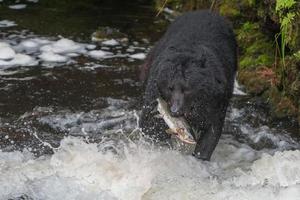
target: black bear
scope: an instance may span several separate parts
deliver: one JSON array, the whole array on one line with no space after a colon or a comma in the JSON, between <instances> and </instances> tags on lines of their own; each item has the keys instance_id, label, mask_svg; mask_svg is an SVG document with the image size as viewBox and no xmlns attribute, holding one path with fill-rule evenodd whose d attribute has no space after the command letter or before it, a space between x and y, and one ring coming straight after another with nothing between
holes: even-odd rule
<instances>
[{"instance_id":1,"label":"black bear","mask_svg":"<svg viewBox=\"0 0 300 200\"><path fill-rule=\"evenodd\" d=\"M232 95L235 75L237 68L237 46L234 33L230 25L226 22L224 18L215 13L208 11L195 11L186 13L179 17L171 24L166 32L150 52L142 68L141 76L144 80L145 86L144 102L141 119L141 125L143 132L155 138L162 139L167 139L169 136L164 132L167 128L163 120L154 117L156 106L155 102L158 97L163 98L169 105L173 116L184 116L195 131L195 135L197 142L193 156L205 160L209 160L217 144L222 132L227 106Z\"/></svg>"}]
</instances>

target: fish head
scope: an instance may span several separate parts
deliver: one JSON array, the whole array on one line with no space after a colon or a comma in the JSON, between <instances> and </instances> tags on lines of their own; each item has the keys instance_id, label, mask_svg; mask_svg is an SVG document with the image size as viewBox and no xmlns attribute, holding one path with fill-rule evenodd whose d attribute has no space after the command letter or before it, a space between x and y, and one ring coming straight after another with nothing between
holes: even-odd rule
<instances>
[{"instance_id":1,"label":"fish head","mask_svg":"<svg viewBox=\"0 0 300 200\"><path fill-rule=\"evenodd\" d=\"M195 144L196 142L193 136L187 129L183 128L177 128L176 131L176 135L174 135L182 141L189 144Z\"/></svg>"}]
</instances>

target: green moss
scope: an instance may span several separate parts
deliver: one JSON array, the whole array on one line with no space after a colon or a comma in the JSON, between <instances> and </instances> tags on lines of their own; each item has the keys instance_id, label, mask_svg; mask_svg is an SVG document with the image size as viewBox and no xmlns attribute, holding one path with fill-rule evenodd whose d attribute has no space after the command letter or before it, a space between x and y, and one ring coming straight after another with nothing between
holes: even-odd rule
<instances>
[{"instance_id":1,"label":"green moss","mask_svg":"<svg viewBox=\"0 0 300 200\"><path fill-rule=\"evenodd\" d=\"M264 54L258 56L251 54L253 55L246 54L240 58L240 68L244 69L245 68L254 68L258 66L269 66L273 63L274 59L273 56L268 55Z\"/></svg>"},{"instance_id":2,"label":"green moss","mask_svg":"<svg viewBox=\"0 0 300 200\"><path fill-rule=\"evenodd\" d=\"M255 5L256 4L256 0L244 0L240 2L244 3L242 4L247 6L250 7L251 7Z\"/></svg>"},{"instance_id":3,"label":"green moss","mask_svg":"<svg viewBox=\"0 0 300 200\"><path fill-rule=\"evenodd\" d=\"M273 65L274 59L273 55L263 54L259 56L258 55L257 61L258 65L265 65L270 66L272 63Z\"/></svg>"},{"instance_id":4,"label":"green moss","mask_svg":"<svg viewBox=\"0 0 300 200\"><path fill-rule=\"evenodd\" d=\"M274 47L272 43L261 31L258 23L254 23L246 22L241 27L241 28L236 31L237 33L237 38L241 48L240 68L241 66L242 70L244 68L250 67L251 68L261 66L267 66L271 65L274 61Z\"/></svg>"},{"instance_id":5,"label":"green moss","mask_svg":"<svg viewBox=\"0 0 300 200\"><path fill-rule=\"evenodd\" d=\"M300 61L300 50L295 53L293 55L296 60L296 61Z\"/></svg>"},{"instance_id":6,"label":"green moss","mask_svg":"<svg viewBox=\"0 0 300 200\"><path fill-rule=\"evenodd\" d=\"M239 16L240 14L240 12L236 5L238 4L231 4L225 3L228 1L224 2L220 7L219 10L221 15L225 16L234 17Z\"/></svg>"},{"instance_id":7,"label":"green moss","mask_svg":"<svg viewBox=\"0 0 300 200\"><path fill-rule=\"evenodd\" d=\"M240 60L239 67L241 68L245 68L251 66L256 66L256 63L253 63L253 60L251 56L245 56L247 55L243 56L240 58Z\"/></svg>"}]
</instances>

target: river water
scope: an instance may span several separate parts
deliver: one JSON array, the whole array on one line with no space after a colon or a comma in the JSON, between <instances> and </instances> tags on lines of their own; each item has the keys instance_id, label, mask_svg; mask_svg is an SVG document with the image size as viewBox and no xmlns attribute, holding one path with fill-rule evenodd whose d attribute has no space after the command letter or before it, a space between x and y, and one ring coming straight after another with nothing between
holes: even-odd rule
<instances>
[{"instance_id":1,"label":"river water","mask_svg":"<svg viewBox=\"0 0 300 200\"><path fill-rule=\"evenodd\" d=\"M295 200L300 199L300 146L297 127L290 121L275 121L268 118L268 110L261 100L252 98L243 92L241 87L236 83L235 94L228 111L223 134L210 162L203 162L191 156L192 147L181 144L173 140L172 146L162 146L145 138L138 128L142 89L137 79L138 67L143 61L144 57L166 27L167 12L156 18L152 3L145 1L101 1L89 0L84 3L63 1L29 1L9 1L0 2L0 148L0 199L28 199L41 200L86 199L113 200L202 199L213 200L230 199L235 200L266 199ZM125 38L108 38L103 42L93 42L90 37L97 27L117 28Z\"/></svg>"}]
</instances>

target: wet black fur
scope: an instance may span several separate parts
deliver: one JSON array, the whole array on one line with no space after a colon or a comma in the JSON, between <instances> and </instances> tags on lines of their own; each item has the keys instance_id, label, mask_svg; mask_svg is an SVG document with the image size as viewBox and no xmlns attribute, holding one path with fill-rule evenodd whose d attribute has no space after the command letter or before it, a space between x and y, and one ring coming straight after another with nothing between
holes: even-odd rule
<instances>
[{"instance_id":1,"label":"wet black fur","mask_svg":"<svg viewBox=\"0 0 300 200\"><path fill-rule=\"evenodd\" d=\"M237 69L237 57L236 53L237 47L235 37L233 31L224 18L214 13L207 11L197 11L193 12L189 12L177 18L169 27L167 31L164 35L157 43L148 56L142 70L142 76L145 83L144 106L142 112L141 125L145 133L160 139L166 139L169 137L165 132L166 126L161 119L153 117L156 106L155 99L161 95L168 102L168 95L169 85L173 82L184 82L185 86L182 92L185 96L185 111L187 120L194 129L203 132L196 134L197 139L197 143L194 154L197 157L205 160L209 160L216 146L221 135L226 111L229 101L232 95L235 74Z\"/></svg>"}]
</instances>

